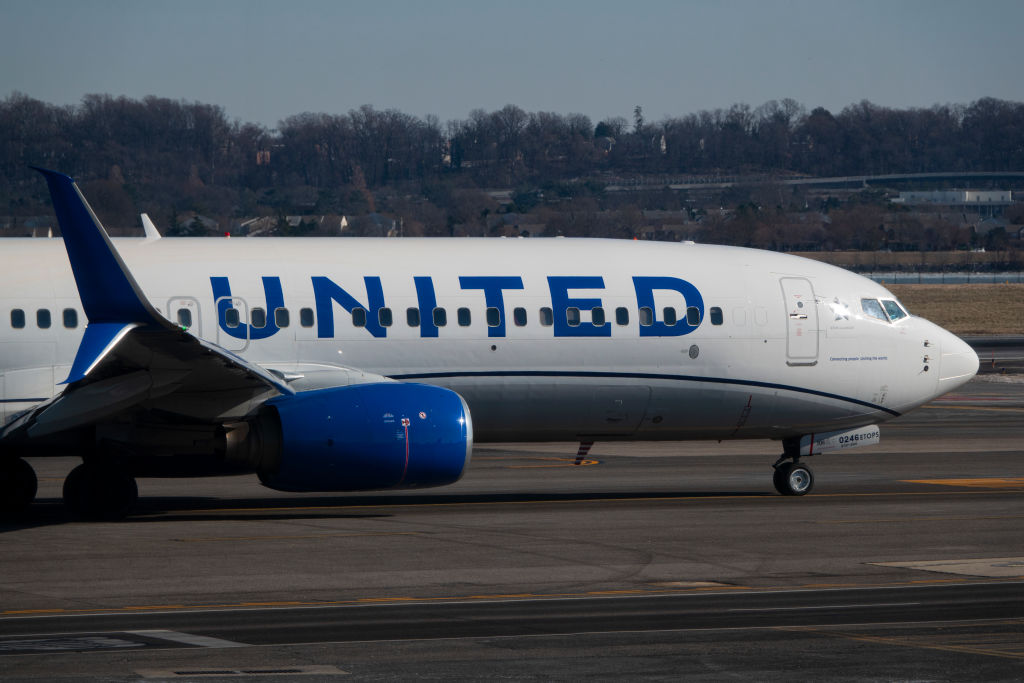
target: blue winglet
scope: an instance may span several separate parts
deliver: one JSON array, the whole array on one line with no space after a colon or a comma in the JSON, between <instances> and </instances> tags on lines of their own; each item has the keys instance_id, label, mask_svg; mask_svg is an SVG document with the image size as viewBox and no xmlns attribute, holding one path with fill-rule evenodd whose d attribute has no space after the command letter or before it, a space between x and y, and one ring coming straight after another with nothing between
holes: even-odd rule
<instances>
[{"instance_id":1,"label":"blue winglet","mask_svg":"<svg viewBox=\"0 0 1024 683\"><path fill-rule=\"evenodd\" d=\"M110 352L124 336L138 325L134 323L123 324L117 323L90 323L86 328L69 375L63 384L69 384L82 379Z\"/></svg>"},{"instance_id":2,"label":"blue winglet","mask_svg":"<svg viewBox=\"0 0 1024 683\"><path fill-rule=\"evenodd\" d=\"M72 178L57 172L32 166L43 175L47 182L79 293L90 327L97 323L134 323L146 325L172 326L148 302L112 244L101 224L84 198Z\"/></svg>"}]
</instances>

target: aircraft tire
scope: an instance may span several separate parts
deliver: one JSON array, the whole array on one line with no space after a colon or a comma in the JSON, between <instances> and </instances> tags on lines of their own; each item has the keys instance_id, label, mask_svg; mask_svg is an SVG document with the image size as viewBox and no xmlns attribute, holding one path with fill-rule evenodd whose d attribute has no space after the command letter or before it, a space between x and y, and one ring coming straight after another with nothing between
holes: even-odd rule
<instances>
[{"instance_id":1,"label":"aircraft tire","mask_svg":"<svg viewBox=\"0 0 1024 683\"><path fill-rule=\"evenodd\" d=\"M85 519L110 521L123 518L131 510L138 498L138 488L134 477L118 469L96 464L82 464L70 472L64 481L63 494L65 503L76 515Z\"/></svg>"},{"instance_id":2,"label":"aircraft tire","mask_svg":"<svg viewBox=\"0 0 1024 683\"><path fill-rule=\"evenodd\" d=\"M21 458L7 457L0 459L0 516L7 518L16 516L26 511L33 501L37 492L37 477L31 465Z\"/></svg>"},{"instance_id":3,"label":"aircraft tire","mask_svg":"<svg viewBox=\"0 0 1024 683\"><path fill-rule=\"evenodd\" d=\"M776 489L780 494L790 496L801 496L811 491L813 487L813 473L809 467L800 463L787 462L776 467L773 476L773 483Z\"/></svg>"}]
</instances>

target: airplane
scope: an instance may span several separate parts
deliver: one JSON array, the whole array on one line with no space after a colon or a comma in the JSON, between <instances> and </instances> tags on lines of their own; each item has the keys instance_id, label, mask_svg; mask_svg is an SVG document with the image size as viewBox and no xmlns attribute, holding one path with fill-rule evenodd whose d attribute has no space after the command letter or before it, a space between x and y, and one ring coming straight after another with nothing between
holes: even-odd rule
<instances>
[{"instance_id":1,"label":"airplane","mask_svg":"<svg viewBox=\"0 0 1024 683\"><path fill-rule=\"evenodd\" d=\"M63 239L7 239L0 248L0 500L5 515L25 511L36 495L36 475L25 457L74 455L83 458L62 485L65 503L84 518L108 519L126 516L138 498L137 477L183 477L255 472L265 486L284 492L341 492L442 486L459 480L469 464L474 443L501 441L593 441L775 439L783 451L774 462L773 485L783 495L802 496L814 487L808 456L879 443L880 425L964 384L978 372L978 357L964 341L929 321L911 315L886 288L866 278L807 258L751 249L689 243L557 238L263 238L259 239L165 238L145 218L146 237L111 240L72 177L38 168L48 185Z\"/></svg>"}]
</instances>

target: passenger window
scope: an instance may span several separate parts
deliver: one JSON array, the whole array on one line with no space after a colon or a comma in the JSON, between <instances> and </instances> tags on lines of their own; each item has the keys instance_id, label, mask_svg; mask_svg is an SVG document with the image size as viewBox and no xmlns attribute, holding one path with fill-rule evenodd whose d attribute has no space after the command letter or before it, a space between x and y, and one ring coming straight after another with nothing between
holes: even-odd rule
<instances>
[{"instance_id":1,"label":"passenger window","mask_svg":"<svg viewBox=\"0 0 1024 683\"><path fill-rule=\"evenodd\" d=\"M639 321L641 326L651 326L653 323L653 310L649 307L641 307L639 310Z\"/></svg>"},{"instance_id":2,"label":"passenger window","mask_svg":"<svg viewBox=\"0 0 1024 683\"><path fill-rule=\"evenodd\" d=\"M78 324L78 318L76 309L67 308L63 310L63 324L65 328L70 329L76 328Z\"/></svg>"},{"instance_id":3,"label":"passenger window","mask_svg":"<svg viewBox=\"0 0 1024 683\"><path fill-rule=\"evenodd\" d=\"M418 308L407 308L406 314L407 322L408 327L419 327L420 323L420 312Z\"/></svg>"},{"instance_id":4,"label":"passenger window","mask_svg":"<svg viewBox=\"0 0 1024 683\"><path fill-rule=\"evenodd\" d=\"M240 317L239 310L234 308L230 308L225 311L224 319L225 317L225 326L229 328L237 328L240 324Z\"/></svg>"},{"instance_id":5,"label":"passenger window","mask_svg":"<svg viewBox=\"0 0 1024 683\"><path fill-rule=\"evenodd\" d=\"M701 321L701 313L699 308L695 307L688 307L686 310L686 314L687 324L692 327L698 327Z\"/></svg>"},{"instance_id":6,"label":"passenger window","mask_svg":"<svg viewBox=\"0 0 1024 683\"><path fill-rule=\"evenodd\" d=\"M37 309L37 326L42 329L48 329L51 325L51 315L49 309Z\"/></svg>"},{"instance_id":7,"label":"passenger window","mask_svg":"<svg viewBox=\"0 0 1024 683\"><path fill-rule=\"evenodd\" d=\"M501 318L499 309L496 307L488 307L486 310L486 319L488 327L497 327L501 325Z\"/></svg>"},{"instance_id":8,"label":"passenger window","mask_svg":"<svg viewBox=\"0 0 1024 683\"><path fill-rule=\"evenodd\" d=\"M253 328L261 329L266 327L267 319L265 309L257 307L252 309L251 316L251 323Z\"/></svg>"},{"instance_id":9,"label":"passenger window","mask_svg":"<svg viewBox=\"0 0 1024 683\"><path fill-rule=\"evenodd\" d=\"M566 310L566 314L567 324L570 326L575 327L580 325L580 310L575 307L568 307Z\"/></svg>"},{"instance_id":10,"label":"passenger window","mask_svg":"<svg viewBox=\"0 0 1024 683\"><path fill-rule=\"evenodd\" d=\"M432 313L434 326L438 327L442 327L446 326L447 322L447 318L446 309L438 307L440 308L434 308Z\"/></svg>"},{"instance_id":11,"label":"passenger window","mask_svg":"<svg viewBox=\"0 0 1024 683\"><path fill-rule=\"evenodd\" d=\"M591 321L592 325L599 327L603 326L605 323L605 313L603 307L596 307L591 310Z\"/></svg>"},{"instance_id":12,"label":"passenger window","mask_svg":"<svg viewBox=\"0 0 1024 683\"><path fill-rule=\"evenodd\" d=\"M378 310L378 321L381 327L391 327L393 320L392 309L385 307Z\"/></svg>"},{"instance_id":13,"label":"passenger window","mask_svg":"<svg viewBox=\"0 0 1024 683\"><path fill-rule=\"evenodd\" d=\"M861 304L863 312L869 317L888 322L888 319L885 312L879 302L874 299L862 299Z\"/></svg>"},{"instance_id":14,"label":"passenger window","mask_svg":"<svg viewBox=\"0 0 1024 683\"><path fill-rule=\"evenodd\" d=\"M627 308L623 307L618 307L615 314L616 318L616 325L624 326L629 324L629 312Z\"/></svg>"},{"instance_id":15,"label":"passenger window","mask_svg":"<svg viewBox=\"0 0 1024 683\"><path fill-rule=\"evenodd\" d=\"M663 310L663 318L665 325L669 326L673 326L677 324L677 319L676 310L672 307L665 307Z\"/></svg>"},{"instance_id":16,"label":"passenger window","mask_svg":"<svg viewBox=\"0 0 1024 683\"><path fill-rule=\"evenodd\" d=\"M521 327L527 325L527 315L526 308L518 307L513 309L513 317L515 325Z\"/></svg>"},{"instance_id":17,"label":"passenger window","mask_svg":"<svg viewBox=\"0 0 1024 683\"><path fill-rule=\"evenodd\" d=\"M314 326L314 313L312 308L300 308L300 326L308 328Z\"/></svg>"},{"instance_id":18,"label":"passenger window","mask_svg":"<svg viewBox=\"0 0 1024 683\"><path fill-rule=\"evenodd\" d=\"M721 308L717 307L712 307L710 310L710 320L712 325L723 325L723 313Z\"/></svg>"},{"instance_id":19,"label":"passenger window","mask_svg":"<svg viewBox=\"0 0 1024 683\"><path fill-rule=\"evenodd\" d=\"M459 326L465 327L471 325L471 314L470 309L463 307L457 309L457 321Z\"/></svg>"},{"instance_id":20,"label":"passenger window","mask_svg":"<svg viewBox=\"0 0 1024 683\"><path fill-rule=\"evenodd\" d=\"M176 316L178 324L184 330L190 329L192 325L192 314L190 310L186 308L178 308Z\"/></svg>"},{"instance_id":21,"label":"passenger window","mask_svg":"<svg viewBox=\"0 0 1024 683\"><path fill-rule=\"evenodd\" d=\"M287 328L290 324L290 315L288 309L282 307L274 309L274 319L275 325L279 328Z\"/></svg>"},{"instance_id":22,"label":"passenger window","mask_svg":"<svg viewBox=\"0 0 1024 683\"><path fill-rule=\"evenodd\" d=\"M539 317L541 326L551 326L553 323L553 313L551 308L547 307L542 307L539 311Z\"/></svg>"},{"instance_id":23,"label":"passenger window","mask_svg":"<svg viewBox=\"0 0 1024 683\"><path fill-rule=\"evenodd\" d=\"M11 323L11 327L17 329L22 329L25 327L26 321L24 310L20 309L12 309L10 316Z\"/></svg>"},{"instance_id":24,"label":"passenger window","mask_svg":"<svg viewBox=\"0 0 1024 683\"><path fill-rule=\"evenodd\" d=\"M367 318L367 310L360 307L355 307L351 313L353 326L359 328L366 326Z\"/></svg>"},{"instance_id":25,"label":"passenger window","mask_svg":"<svg viewBox=\"0 0 1024 683\"><path fill-rule=\"evenodd\" d=\"M882 304L886 312L891 320L894 321L898 320L907 316L907 314L897 302L892 300L883 300Z\"/></svg>"}]
</instances>

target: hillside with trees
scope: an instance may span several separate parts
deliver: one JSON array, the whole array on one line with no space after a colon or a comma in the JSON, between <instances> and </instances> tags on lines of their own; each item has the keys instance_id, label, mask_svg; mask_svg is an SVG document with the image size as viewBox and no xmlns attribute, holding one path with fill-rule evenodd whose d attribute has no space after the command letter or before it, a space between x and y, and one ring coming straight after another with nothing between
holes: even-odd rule
<instances>
[{"instance_id":1,"label":"hillside with trees","mask_svg":"<svg viewBox=\"0 0 1024 683\"><path fill-rule=\"evenodd\" d=\"M614 118L595 122L585 115L525 111L511 104L492 112L473 110L466 119L445 122L366 106L341 114L303 113L288 117L275 129L230 119L220 106L195 102L88 95L76 106L54 106L17 93L0 100L0 210L10 234L19 234L19 222L50 214L45 188L28 164L58 169L76 177L103 220L112 228L133 231L144 210L169 234L200 234L237 230L261 216L269 234L321 233L347 216L346 234L452 235L551 234L688 239L785 249L955 249L977 246L977 235L965 233L962 219L910 215L890 206L881 190L866 190L823 196L770 181L807 176L1024 170L1024 104L987 98L965 105L940 105L925 109L893 109L862 101L834 113L787 99L648 121L638 105L631 120ZM756 176L760 183L697 191L669 191L668 182Z\"/></svg>"}]
</instances>

